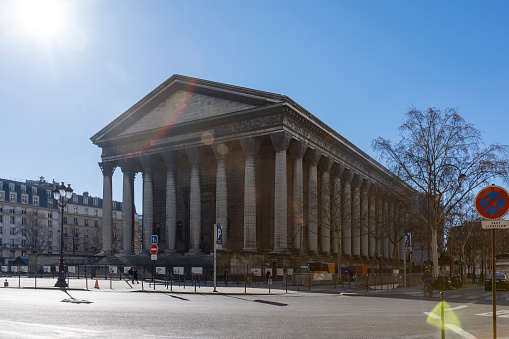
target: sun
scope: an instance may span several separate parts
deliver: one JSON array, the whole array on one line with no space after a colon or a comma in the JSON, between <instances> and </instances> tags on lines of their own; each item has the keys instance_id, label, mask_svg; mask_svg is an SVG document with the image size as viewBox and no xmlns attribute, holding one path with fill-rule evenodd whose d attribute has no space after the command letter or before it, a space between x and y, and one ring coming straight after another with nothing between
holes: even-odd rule
<instances>
[{"instance_id":1,"label":"sun","mask_svg":"<svg viewBox=\"0 0 509 339\"><path fill-rule=\"evenodd\" d=\"M61 0L16 0L11 3L11 14L10 19L19 32L25 35L40 41L48 41L57 40L64 36L69 23L69 9L68 2Z\"/></svg>"}]
</instances>

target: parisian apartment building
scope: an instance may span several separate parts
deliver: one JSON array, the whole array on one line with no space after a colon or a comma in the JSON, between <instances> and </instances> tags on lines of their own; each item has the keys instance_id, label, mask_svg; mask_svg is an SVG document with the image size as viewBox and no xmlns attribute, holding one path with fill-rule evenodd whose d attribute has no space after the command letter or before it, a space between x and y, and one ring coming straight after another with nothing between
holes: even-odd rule
<instances>
[{"instance_id":1,"label":"parisian apartment building","mask_svg":"<svg viewBox=\"0 0 509 339\"><path fill-rule=\"evenodd\" d=\"M42 177L38 180L19 181L0 178L0 264L8 264L20 256L27 256L32 253L60 255L60 233L62 216L61 210L53 196L53 188L60 183L47 181ZM81 194L74 194L64 209L63 222L63 231L64 237L63 250L66 257L86 257L102 254L103 198L91 196L86 191ZM121 251L122 237L122 202L113 201L112 212L112 255ZM136 214L134 220L139 220Z\"/></svg>"}]
</instances>

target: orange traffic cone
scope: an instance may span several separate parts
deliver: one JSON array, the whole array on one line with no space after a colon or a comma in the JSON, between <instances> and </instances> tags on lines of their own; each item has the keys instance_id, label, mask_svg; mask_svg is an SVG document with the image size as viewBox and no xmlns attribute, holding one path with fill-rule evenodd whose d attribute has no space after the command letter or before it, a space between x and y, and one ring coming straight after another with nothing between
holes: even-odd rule
<instances>
[{"instance_id":1,"label":"orange traffic cone","mask_svg":"<svg viewBox=\"0 0 509 339\"><path fill-rule=\"evenodd\" d=\"M96 280L94 288L100 289L99 288L98 279L96 276Z\"/></svg>"}]
</instances>

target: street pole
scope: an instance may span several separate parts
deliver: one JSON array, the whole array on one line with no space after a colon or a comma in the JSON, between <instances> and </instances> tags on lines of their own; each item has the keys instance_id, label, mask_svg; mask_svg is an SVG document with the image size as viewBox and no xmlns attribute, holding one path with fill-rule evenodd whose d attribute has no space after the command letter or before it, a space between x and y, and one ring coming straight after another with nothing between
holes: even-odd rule
<instances>
[{"instance_id":1,"label":"street pole","mask_svg":"<svg viewBox=\"0 0 509 339\"><path fill-rule=\"evenodd\" d=\"M213 292L217 292L217 274L216 268L217 270L216 262L216 258L217 240L217 224L214 224L214 253L213 276Z\"/></svg>"},{"instance_id":2,"label":"street pole","mask_svg":"<svg viewBox=\"0 0 509 339\"><path fill-rule=\"evenodd\" d=\"M496 312L496 272L495 268L496 260L495 250L496 240L495 229L492 229L492 300L493 310L492 308L493 318L493 338L496 339L497 335Z\"/></svg>"}]
</instances>

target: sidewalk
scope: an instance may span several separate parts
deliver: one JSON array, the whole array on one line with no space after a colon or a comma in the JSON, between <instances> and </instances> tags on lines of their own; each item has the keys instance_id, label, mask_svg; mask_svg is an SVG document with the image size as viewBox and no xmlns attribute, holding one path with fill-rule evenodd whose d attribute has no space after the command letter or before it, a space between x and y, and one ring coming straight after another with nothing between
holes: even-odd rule
<instances>
[{"instance_id":1,"label":"sidewalk","mask_svg":"<svg viewBox=\"0 0 509 339\"><path fill-rule=\"evenodd\" d=\"M191 284L191 281L182 282L175 281L166 283L163 281L156 281L155 288L153 283L147 280L132 284L128 281L116 279L109 280L105 279L98 279L97 282L99 288L95 288L96 280L83 278L79 279L68 279L69 290L107 291L126 292L167 293L190 294L221 294L276 295L306 293L316 293L337 294L349 296L421 296L422 292L422 286L392 288L392 285L387 285L382 289L372 289L366 290L366 286L346 285L322 285L310 287L290 285L286 288L281 282L277 282L269 287L267 284L254 284L246 286L242 284L237 285L236 283L225 286L223 282L217 284L215 293L212 281L201 282L195 286ZM52 278L0 277L0 288L55 289L60 289L54 286L57 280L56 278ZM4 285L6 281L8 286Z\"/></svg>"}]
</instances>

